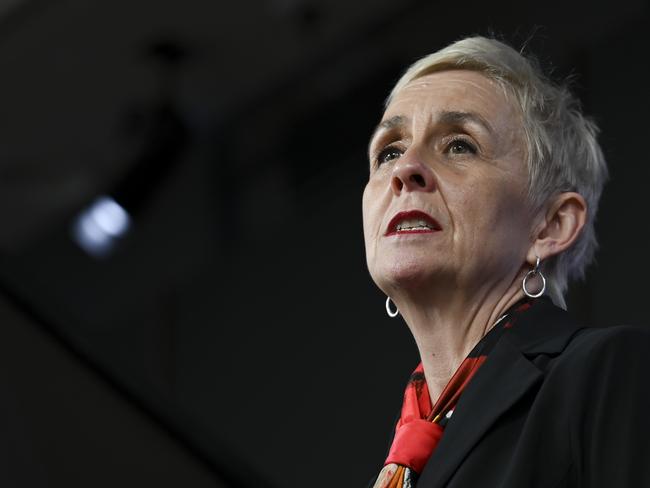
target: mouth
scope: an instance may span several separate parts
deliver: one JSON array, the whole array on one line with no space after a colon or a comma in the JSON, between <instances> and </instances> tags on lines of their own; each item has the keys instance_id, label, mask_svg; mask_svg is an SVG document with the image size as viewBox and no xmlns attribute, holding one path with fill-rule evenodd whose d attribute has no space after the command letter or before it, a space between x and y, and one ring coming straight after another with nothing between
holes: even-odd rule
<instances>
[{"instance_id":1,"label":"mouth","mask_svg":"<svg viewBox=\"0 0 650 488\"><path fill-rule=\"evenodd\" d=\"M443 230L440 224L432 217L424 212L417 210L398 212L391 220L388 225L385 236L408 234L431 233Z\"/></svg>"}]
</instances>

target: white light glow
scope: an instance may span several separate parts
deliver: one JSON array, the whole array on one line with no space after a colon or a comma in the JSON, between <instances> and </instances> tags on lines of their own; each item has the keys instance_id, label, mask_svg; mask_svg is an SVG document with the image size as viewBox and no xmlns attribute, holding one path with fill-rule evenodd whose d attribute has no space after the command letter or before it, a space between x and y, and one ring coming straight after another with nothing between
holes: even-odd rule
<instances>
[{"instance_id":1,"label":"white light glow","mask_svg":"<svg viewBox=\"0 0 650 488\"><path fill-rule=\"evenodd\" d=\"M104 257L110 253L118 239L128 232L131 223L131 219L127 211L113 199L106 196L102 196L80 214L74 223L73 232L75 240L87 253L96 257Z\"/></svg>"}]
</instances>

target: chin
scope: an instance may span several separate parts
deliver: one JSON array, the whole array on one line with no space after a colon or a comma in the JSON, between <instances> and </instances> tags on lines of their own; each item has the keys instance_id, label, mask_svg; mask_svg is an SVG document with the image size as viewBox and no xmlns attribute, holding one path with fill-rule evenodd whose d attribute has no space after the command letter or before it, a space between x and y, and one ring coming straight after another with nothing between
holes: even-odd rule
<instances>
[{"instance_id":1,"label":"chin","mask_svg":"<svg viewBox=\"0 0 650 488\"><path fill-rule=\"evenodd\" d=\"M439 279L442 274L442 269L433 263L424 263L420 260L410 259L396 259L386 263L382 263L378 268L376 273L371 273L374 280L382 290L408 289L421 288Z\"/></svg>"}]
</instances>

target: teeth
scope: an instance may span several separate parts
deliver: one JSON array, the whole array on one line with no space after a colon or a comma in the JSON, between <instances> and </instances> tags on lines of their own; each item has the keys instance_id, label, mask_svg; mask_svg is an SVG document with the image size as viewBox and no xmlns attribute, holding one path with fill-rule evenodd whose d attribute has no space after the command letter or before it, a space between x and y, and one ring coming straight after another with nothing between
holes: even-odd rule
<instances>
[{"instance_id":1,"label":"teeth","mask_svg":"<svg viewBox=\"0 0 650 488\"><path fill-rule=\"evenodd\" d=\"M431 230L431 227L426 226L406 227L398 226L397 229L397 231L416 230Z\"/></svg>"},{"instance_id":2,"label":"teeth","mask_svg":"<svg viewBox=\"0 0 650 488\"><path fill-rule=\"evenodd\" d=\"M422 219L407 219L397 224L396 231L407 230L429 230L433 228L429 223Z\"/></svg>"}]
</instances>

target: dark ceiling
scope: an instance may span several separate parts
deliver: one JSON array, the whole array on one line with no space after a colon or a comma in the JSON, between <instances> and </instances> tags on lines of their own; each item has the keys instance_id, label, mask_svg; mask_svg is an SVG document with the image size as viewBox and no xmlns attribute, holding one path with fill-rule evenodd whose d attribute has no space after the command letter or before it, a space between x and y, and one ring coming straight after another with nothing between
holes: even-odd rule
<instances>
[{"instance_id":1,"label":"dark ceiling","mask_svg":"<svg viewBox=\"0 0 650 488\"><path fill-rule=\"evenodd\" d=\"M366 274L361 231L360 198L366 175L365 146L389 89L408 63L466 34L494 34L537 54L543 65L557 77L575 76L575 89L603 129L602 139L612 172L599 223L601 254L587 281L572 288L570 303L578 316L598 324L646 320L633 305L645 296L637 278L650 272L645 256L643 183L650 177L643 144L648 137L648 7L644 1L592 2L492 2L267 0L254 2L24 0L0 6L0 275L5 293L21 305L35 326L65 344L83 367L94 371L120 395L157 420L158 425L217 471L237 462L275 486L330 486L344 474L350 486L363 486L382 459L404 380L418 359L405 326L385 318L382 297ZM110 256L98 260L87 255L71 239L73 217L100 194L116 195L133 215L133 228Z\"/></svg>"}]
</instances>

